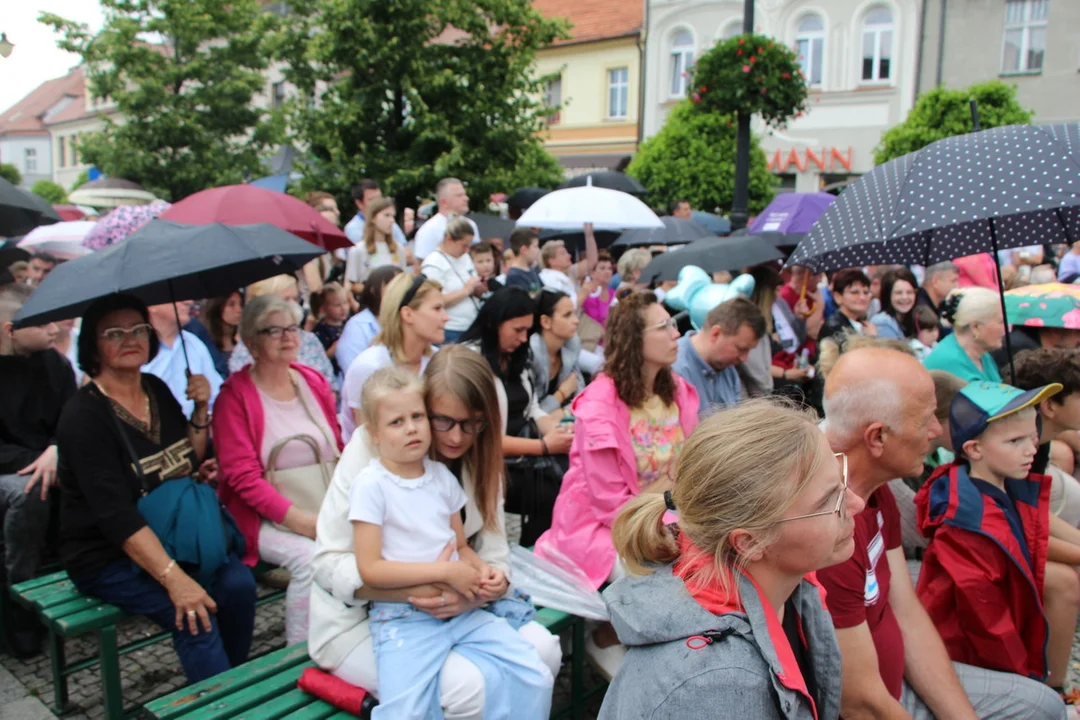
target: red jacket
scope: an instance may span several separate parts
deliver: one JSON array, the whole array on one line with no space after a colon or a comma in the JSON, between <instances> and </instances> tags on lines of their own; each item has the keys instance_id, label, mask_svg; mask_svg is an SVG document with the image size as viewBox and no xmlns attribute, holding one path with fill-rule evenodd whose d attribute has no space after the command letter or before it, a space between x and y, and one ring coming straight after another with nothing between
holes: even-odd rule
<instances>
[{"instance_id":1,"label":"red jacket","mask_svg":"<svg viewBox=\"0 0 1080 720\"><path fill-rule=\"evenodd\" d=\"M1023 480L1007 480L1005 488L1020 516L1023 537L1031 558L1030 566L1004 512L993 499L980 492L969 477L966 464L952 463L940 467L915 496L918 530L930 540L916 589L919 597L938 630L953 661L1043 680L1047 675L1046 652L1048 626L1043 609L1043 588L1048 545L1050 477L1033 473Z\"/></svg>"}]
</instances>

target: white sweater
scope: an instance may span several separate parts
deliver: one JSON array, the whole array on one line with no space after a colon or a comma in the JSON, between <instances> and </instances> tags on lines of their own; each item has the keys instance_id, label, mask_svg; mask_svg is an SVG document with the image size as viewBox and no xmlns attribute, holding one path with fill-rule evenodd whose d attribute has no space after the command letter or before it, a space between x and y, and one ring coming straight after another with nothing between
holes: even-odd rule
<instances>
[{"instance_id":1,"label":"white sweater","mask_svg":"<svg viewBox=\"0 0 1080 720\"><path fill-rule=\"evenodd\" d=\"M309 654L321 668L336 669L347 655L370 635L366 600L355 599L354 594L362 585L353 549L353 527L348 518L350 488L354 479L376 453L371 445L367 431L361 427L356 430L341 456L318 516L316 545L313 560L314 582L311 589L310 606ZM506 537L501 496L497 531L485 529L474 496L472 479L467 471L463 471L463 488L468 500L463 532L467 538L478 533L474 546L475 551L487 563L502 570L510 578L509 547Z\"/></svg>"}]
</instances>

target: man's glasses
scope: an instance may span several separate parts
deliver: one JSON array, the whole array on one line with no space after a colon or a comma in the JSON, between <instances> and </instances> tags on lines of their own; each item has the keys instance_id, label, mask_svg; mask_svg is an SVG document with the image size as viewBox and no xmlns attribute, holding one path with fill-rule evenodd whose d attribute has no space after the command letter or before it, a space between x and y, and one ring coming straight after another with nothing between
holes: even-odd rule
<instances>
[{"instance_id":1,"label":"man's glasses","mask_svg":"<svg viewBox=\"0 0 1080 720\"><path fill-rule=\"evenodd\" d=\"M258 331L258 334L277 340L281 339L286 334L293 336L299 335L300 329L298 325L292 325L287 327L277 326L272 326L264 328Z\"/></svg>"},{"instance_id":2,"label":"man's glasses","mask_svg":"<svg viewBox=\"0 0 1080 720\"><path fill-rule=\"evenodd\" d=\"M451 432L455 427L460 426L463 432L470 435L475 435L485 430L488 425L487 421L483 419L475 419L459 420L445 416L434 415L430 417L430 422L433 429L438 432Z\"/></svg>"},{"instance_id":3,"label":"man's glasses","mask_svg":"<svg viewBox=\"0 0 1080 720\"><path fill-rule=\"evenodd\" d=\"M129 336L133 337L137 341L144 341L148 340L153 329L151 325L147 323L143 323L127 328L115 327L104 330L101 334L102 338L111 343L119 345Z\"/></svg>"},{"instance_id":4,"label":"man's glasses","mask_svg":"<svg viewBox=\"0 0 1080 720\"><path fill-rule=\"evenodd\" d=\"M829 510L823 511L787 518L783 518L778 522L787 522L795 520L835 514L839 516L843 515L843 509L848 489L848 459L845 453L835 453L834 457L840 461L842 466L842 485L840 489L835 507Z\"/></svg>"}]
</instances>

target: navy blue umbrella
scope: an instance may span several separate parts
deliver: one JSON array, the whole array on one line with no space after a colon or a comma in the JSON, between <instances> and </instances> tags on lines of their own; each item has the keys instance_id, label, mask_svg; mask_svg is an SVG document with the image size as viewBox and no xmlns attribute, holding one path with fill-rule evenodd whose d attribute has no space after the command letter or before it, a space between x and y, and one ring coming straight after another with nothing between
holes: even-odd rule
<instances>
[{"instance_id":1,"label":"navy blue umbrella","mask_svg":"<svg viewBox=\"0 0 1080 720\"><path fill-rule=\"evenodd\" d=\"M692 211L690 219L698 224L703 226L715 235L724 236L731 234L731 224L728 219L705 211Z\"/></svg>"}]
</instances>

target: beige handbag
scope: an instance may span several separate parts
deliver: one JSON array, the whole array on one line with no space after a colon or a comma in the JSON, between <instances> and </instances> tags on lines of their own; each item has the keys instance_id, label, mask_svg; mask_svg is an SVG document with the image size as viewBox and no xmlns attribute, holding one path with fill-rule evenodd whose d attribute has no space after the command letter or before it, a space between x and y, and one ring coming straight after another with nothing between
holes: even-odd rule
<instances>
[{"instance_id":1,"label":"beige handbag","mask_svg":"<svg viewBox=\"0 0 1080 720\"><path fill-rule=\"evenodd\" d=\"M297 396L309 419L320 428L335 454L334 457L328 459L323 457L317 440L308 434L298 434L281 439L272 447L268 461L267 480L282 496L289 500L300 510L317 515L330 484L339 458L336 443L323 424L318 422L308 406L297 380L293 375L292 380ZM277 459L284 446L291 442L304 442L311 448L317 460L315 464L286 469L276 469ZM291 532L288 528L278 522L273 524L280 529Z\"/></svg>"}]
</instances>

